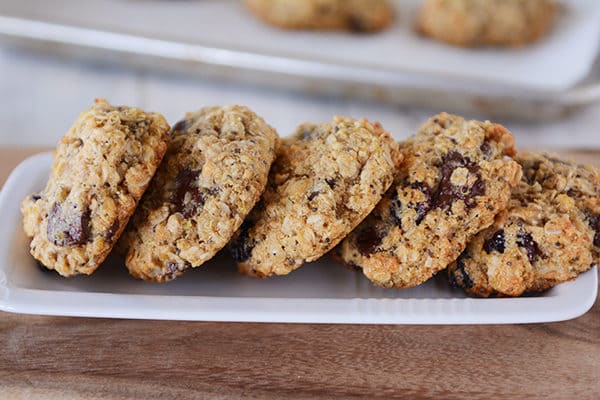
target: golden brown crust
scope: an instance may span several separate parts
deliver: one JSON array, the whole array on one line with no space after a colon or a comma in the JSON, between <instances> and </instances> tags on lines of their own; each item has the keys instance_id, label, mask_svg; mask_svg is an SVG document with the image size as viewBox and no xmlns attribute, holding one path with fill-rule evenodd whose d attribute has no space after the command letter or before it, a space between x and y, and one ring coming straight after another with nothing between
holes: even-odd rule
<instances>
[{"instance_id":1,"label":"golden brown crust","mask_svg":"<svg viewBox=\"0 0 600 400\"><path fill-rule=\"evenodd\" d=\"M427 0L419 13L416 30L420 33L431 38L454 45L466 47L487 46L506 46L515 47L522 46L537 40L546 34L553 27L557 14L557 5L551 0Z\"/></svg>"},{"instance_id":2,"label":"golden brown crust","mask_svg":"<svg viewBox=\"0 0 600 400\"><path fill-rule=\"evenodd\" d=\"M165 282L173 279L189 268L200 266L225 246L259 198L264 189L278 140L276 131L247 107L241 106L205 108L195 113L188 113L184 120L175 125L167 154L132 220L123 241L129 249L125 264L133 276L150 281Z\"/></svg>"},{"instance_id":3,"label":"golden brown crust","mask_svg":"<svg viewBox=\"0 0 600 400\"><path fill-rule=\"evenodd\" d=\"M521 167L508 156L515 153L512 135L502 126L490 122L468 121L460 117L443 113L432 118L411 139L400 145L404 160L393 184L371 215L343 241L338 251L346 264L361 269L371 281L380 286L402 288L418 285L430 278L457 258L474 235L492 224L496 214L507 206L511 188L517 184L521 175Z\"/></svg>"},{"instance_id":4,"label":"golden brown crust","mask_svg":"<svg viewBox=\"0 0 600 400\"><path fill-rule=\"evenodd\" d=\"M276 27L288 29L327 30L345 30L357 32L367 32L380 30L388 26L393 18L393 11L387 0L371 0L367 1L361 0L244 0L246 7L254 14L266 22Z\"/></svg>"},{"instance_id":5,"label":"golden brown crust","mask_svg":"<svg viewBox=\"0 0 600 400\"><path fill-rule=\"evenodd\" d=\"M65 276L80 274L91 274L104 260L120 236L160 162L167 148L169 126L162 115L124 106L113 106L99 98L94 105L82 113L61 141L54 153L54 162L49 180L43 192L25 197L21 207L24 218L24 228L27 235L33 238L31 244L31 254L45 266Z\"/></svg>"},{"instance_id":6,"label":"golden brown crust","mask_svg":"<svg viewBox=\"0 0 600 400\"><path fill-rule=\"evenodd\" d=\"M452 284L462 288L469 294L482 297L493 295L510 296L519 296L525 293L545 290L558 284L572 279L600 261L600 172L590 167L576 165L545 154L530 153L520 156L518 160L523 167L523 179L513 192L508 209L499 215L492 226L475 237L457 261L450 266L448 273Z\"/></svg>"},{"instance_id":7,"label":"golden brown crust","mask_svg":"<svg viewBox=\"0 0 600 400\"><path fill-rule=\"evenodd\" d=\"M354 120L350 118L336 117L333 121L321 125L305 124L299 127L296 135L285 140L270 173L269 182L260 202L250 215L230 247L241 272L256 277L287 274L307 262L316 260L342 240L374 207L392 182L393 171L397 157L394 140L377 124L372 124L365 120Z\"/></svg>"}]
</instances>

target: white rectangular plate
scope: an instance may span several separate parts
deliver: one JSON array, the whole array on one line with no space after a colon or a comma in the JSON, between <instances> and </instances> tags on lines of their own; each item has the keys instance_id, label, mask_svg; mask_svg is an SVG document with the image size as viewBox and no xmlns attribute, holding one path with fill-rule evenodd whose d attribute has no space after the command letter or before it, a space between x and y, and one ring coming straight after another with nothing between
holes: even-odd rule
<instances>
[{"instance_id":1,"label":"white rectangular plate","mask_svg":"<svg viewBox=\"0 0 600 400\"><path fill-rule=\"evenodd\" d=\"M0 309L10 312L55 315L152 319L231 321L332 323L468 324L548 322L570 319L582 315L593 305L597 292L597 268L593 269L573 281L558 286L538 296L509 299L468 299L461 291L451 289L441 276L415 288L400 290L376 288L359 273L355 273L327 260L308 264L287 276L256 280L238 274L227 254L223 254L199 269L190 271L174 281L166 284L149 284L129 277L121 259L113 255L94 275L65 279L53 272L40 269L28 252L28 241L23 232L19 205L24 196L41 190L46 182L52 161L52 153L42 153L26 160L15 169L7 181L0 195Z\"/></svg>"},{"instance_id":2,"label":"white rectangular plate","mask_svg":"<svg viewBox=\"0 0 600 400\"><path fill-rule=\"evenodd\" d=\"M396 19L390 28L377 34L355 35L346 33L285 31L267 26L250 15L238 1L146 1L98 0L93 2L74 0L22 0L0 2L0 33L67 43L101 49L153 54L168 59L172 58L267 72L294 73L307 78L346 75L342 78L359 82L377 80L391 84L444 86L453 85L490 88L496 85L514 90L558 93L572 87L589 73L597 51L600 32L600 3L594 0L561 0L565 6L555 27L547 37L529 46L515 49L487 48L467 49L450 46L420 37L414 31L415 17L422 0L395 0Z\"/></svg>"}]
</instances>

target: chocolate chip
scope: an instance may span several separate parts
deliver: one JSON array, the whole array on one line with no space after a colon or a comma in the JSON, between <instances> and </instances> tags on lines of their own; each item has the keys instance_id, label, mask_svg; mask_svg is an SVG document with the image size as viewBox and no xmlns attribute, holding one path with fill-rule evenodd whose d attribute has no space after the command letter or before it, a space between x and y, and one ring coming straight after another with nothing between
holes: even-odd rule
<instances>
[{"instance_id":1,"label":"chocolate chip","mask_svg":"<svg viewBox=\"0 0 600 400\"><path fill-rule=\"evenodd\" d=\"M310 193L307 197L309 201L311 201L321 193L318 191L314 191Z\"/></svg>"},{"instance_id":2,"label":"chocolate chip","mask_svg":"<svg viewBox=\"0 0 600 400\"><path fill-rule=\"evenodd\" d=\"M331 189L334 189L336 185L336 181L334 179L330 178L326 178L325 180L328 185Z\"/></svg>"},{"instance_id":3,"label":"chocolate chip","mask_svg":"<svg viewBox=\"0 0 600 400\"><path fill-rule=\"evenodd\" d=\"M485 195L486 191L486 186L484 181L478 176L478 178L472 186L470 192L470 196L474 197L477 196L481 196ZM470 205L468 200L467 202L467 206L470 207L474 206L475 204ZM469 200L471 199L466 199Z\"/></svg>"},{"instance_id":4,"label":"chocolate chip","mask_svg":"<svg viewBox=\"0 0 600 400\"><path fill-rule=\"evenodd\" d=\"M200 170L191 170L187 168L183 168L178 174L175 180L175 190L172 197L174 212L181 212L185 218L190 218L198 213L198 209L204 205L205 201L205 193L197 187L197 179L200 173Z\"/></svg>"},{"instance_id":5,"label":"chocolate chip","mask_svg":"<svg viewBox=\"0 0 600 400\"><path fill-rule=\"evenodd\" d=\"M118 220L115 220L111 225L105 232L103 236L108 240L112 242L114 236L117 232L119 230L120 224Z\"/></svg>"},{"instance_id":6,"label":"chocolate chip","mask_svg":"<svg viewBox=\"0 0 600 400\"><path fill-rule=\"evenodd\" d=\"M534 262L541 253L537 243L534 240L531 234L527 232L522 232L517 235L517 245L525 249L527 253L528 259L531 264Z\"/></svg>"},{"instance_id":7,"label":"chocolate chip","mask_svg":"<svg viewBox=\"0 0 600 400\"><path fill-rule=\"evenodd\" d=\"M191 125L191 121L187 119L183 119L183 120L178 121L172 128L170 133L172 134L176 132L182 132L187 130Z\"/></svg>"},{"instance_id":8,"label":"chocolate chip","mask_svg":"<svg viewBox=\"0 0 600 400\"><path fill-rule=\"evenodd\" d=\"M496 251L500 253L504 253L505 249L505 237L504 230L500 229L493 234L491 238L490 238L484 242L483 249L489 254L494 251Z\"/></svg>"},{"instance_id":9,"label":"chocolate chip","mask_svg":"<svg viewBox=\"0 0 600 400\"><path fill-rule=\"evenodd\" d=\"M419 225L430 210L431 208L432 192L430 188L425 184L421 182L415 182L410 185L411 188L421 191L425 197L425 201L421 202L417 202L414 208L415 208L417 212L416 225Z\"/></svg>"},{"instance_id":10,"label":"chocolate chip","mask_svg":"<svg viewBox=\"0 0 600 400\"><path fill-rule=\"evenodd\" d=\"M458 258L456 261L457 269L453 271L450 271L449 275L450 285L456 288L471 288L474 286L474 282L468 274L465 269L464 259L468 257L468 254L465 250Z\"/></svg>"},{"instance_id":11,"label":"chocolate chip","mask_svg":"<svg viewBox=\"0 0 600 400\"><path fill-rule=\"evenodd\" d=\"M239 230L239 234L230 242L228 247L234 261L239 262L243 262L250 258L253 249L255 245L255 241L249 238L249 232L253 225L253 224L248 221L244 221Z\"/></svg>"},{"instance_id":12,"label":"chocolate chip","mask_svg":"<svg viewBox=\"0 0 600 400\"><path fill-rule=\"evenodd\" d=\"M475 206L473 197L485 194L485 184L481 178L479 166L466 157L456 151L451 151L443 157L441 168L441 179L436 192L433 198L433 207L442 208L449 207L454 201L463 200L467 208L471 208ZM458 168L465 168L471 173L477 176L476 182L470 188L466 188L453 185L451 181L452 174Z\"/></svg>"},{"instance_id":13,"label":"chocolate chip","mask_svg":"<svg viewBox=\"0 0 600 400\"><path fill-rule=\"evenodd\" d=\"M480 150L482 151L484 155L489 156L491 153L491 147L488 141L486 140L484 140L480 146Z\"/></svg>"},{"instance_id":14,"label":"chocolate chip","mask_svg":"<svg viewBox=\"0 0 600 400\"><path fill-rule=\"evenodd\" d=\"M39 194L32 194L31 196L31 200L35 202L41 199L43 197Z\"/></svg>"},{"instance_id":15,"label":"chocolate chip","mask_svg":"<svg viewBox=\"0 0 600 400\"><path fill-rule=\"evenodd\" d=\"M63 203L54 203L48 217L47 230L47 235L48 239L58 246L84 245L87 241L89 236L89 229L90 209L82 210L74 209L71 207L63 207Z\"/></svg>"},{"instance_id":16,"label":"chocolate chip","mask_svg":"<svg viewBox=\"0 0 600 400\"><path fill-rule=\"evenodd\" d=\"M588 214L589 224L591 228L595 233L593 242L594 246L600 247L600 214L591 214L592 213Z\"/></svg>"},{"instance_id":17,"label":"chocolate chip","mask_svg":"<svg viewBox=\"0 0 600 400\"><path fill-rule=\"evenodd\" d=\"M381 242L382 238L375 228L371 227L368 227L358 232L356 240L356 245L360 253L364 256L368 256L374 253Z\"/></svg>"}]
</instances>

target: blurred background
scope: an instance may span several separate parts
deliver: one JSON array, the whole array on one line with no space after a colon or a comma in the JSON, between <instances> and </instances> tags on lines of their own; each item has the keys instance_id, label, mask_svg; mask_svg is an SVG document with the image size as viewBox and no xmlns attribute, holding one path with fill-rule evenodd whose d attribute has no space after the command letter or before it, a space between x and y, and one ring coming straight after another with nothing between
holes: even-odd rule
<instances>
[{"instance_id":1,"label":"blurred background","mask_svg":"<svg viewBox=\"0 0 600 400\"><path fill-rule=\"evenodd\" d=\"M168 1L118 0L78 1L7 0L0 2L0 92L5 104L0 109L0 144L5 147L53 147L83 109L92 104L94 98L103 97L115 104L133 105L163 113L172 125L186 113L208 105L245 104L262 116L285 137L302 121L323 122L338 114L378 121L399 140L412 134L427 117L443 110L503 123L514 133L521 148L600 149L600 72L596 61L600 28L600 1L564 0L552 29L536 42L515 48L498 46L457 47L417 34L414 28L422 1L410 0L389 1L394 12L391 22L378 32L361 33L338 30L292 30L273 27L248 11L241 2L232 0L213 1L209 0Z\"/></svg>"}]
</instances>

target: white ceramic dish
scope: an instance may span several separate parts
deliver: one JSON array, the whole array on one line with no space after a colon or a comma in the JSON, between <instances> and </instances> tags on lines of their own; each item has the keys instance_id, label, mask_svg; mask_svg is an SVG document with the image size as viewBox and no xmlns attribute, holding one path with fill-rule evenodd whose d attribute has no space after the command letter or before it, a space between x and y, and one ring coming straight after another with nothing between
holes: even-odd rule
<instances>
[{"instance_id":1,"label":"white ceramic dish","mask_svg":"<svg viewBox=\"0 0 600 400\"><path fill-rule=\"evenodd\" d=\"M13 171L0 194L0 309L8 312L54 315L152 319L230 321L340 323L459 324L520 323L557 321L574 318L583 314L593 305L597 292L597 267L582 275L575 281L560 285L539 296L510 299L467 299L461 291L451 289L441 276L415 288L404 290L389 290L373 287L360 273L354 273L326 260L306 265L288 276L257 281L238 274L227 255L222 254L200 269L191 271L169 284L148 284L129 277L120 259L113 255L94 275L65 279L52 272L42 271L28 253L28 241L22 229L19 205L24 195L43 189L52 161L52 153L42 153L26 160Z\"/></svg>"},{"instance_id":2,"label":"white ceramic dish","mask_svg":"<svg viewBox=\"0 0 600 400\"><path fill-rule=\"evenodd\" d=\"M346 33L308 32L292 32L269 27L252 17L237 0L223 1L198 1L192 2L99 0L92 2L73 0L21 0L17 2L0 2L0 15L10 18L2 21L2 31L8 32L10 25L24 19L52 24L43 26L86 27L101 36L103 32L117 35L102 37L100 47L111 46L111 41L121 34L130 35L129 42L143 46L142 39L159 40L150 47L164 47L162 56L169 58L181 51L194 53L194 45L217 50L212 56L213 62L227 64L231 49L235 54L235 62L241 67L262 68L288 71L297 68L308 77L326 72L312 70L308 65L315 63L330 65L351 65L371 70L374 74L384 71L401 75L410 74L418 75L427 80L437 79L441 82L456 81L478 85L508 85L513 90L563 91L573 86L589 72L596 55L600 33L600 7L597 1L585 0L561 0L565 7L554 30L543 40L521 49L464 49L450 46L420 37L414 32L415 16L423 0L394 0L396 19L389 29L374 35L350 35ZM37 28L32 25L29 34L34 35ZM45 30L50 36L53 30ZM136 14L141 18L130 18Z\"/></svg>"}]
</instances>

